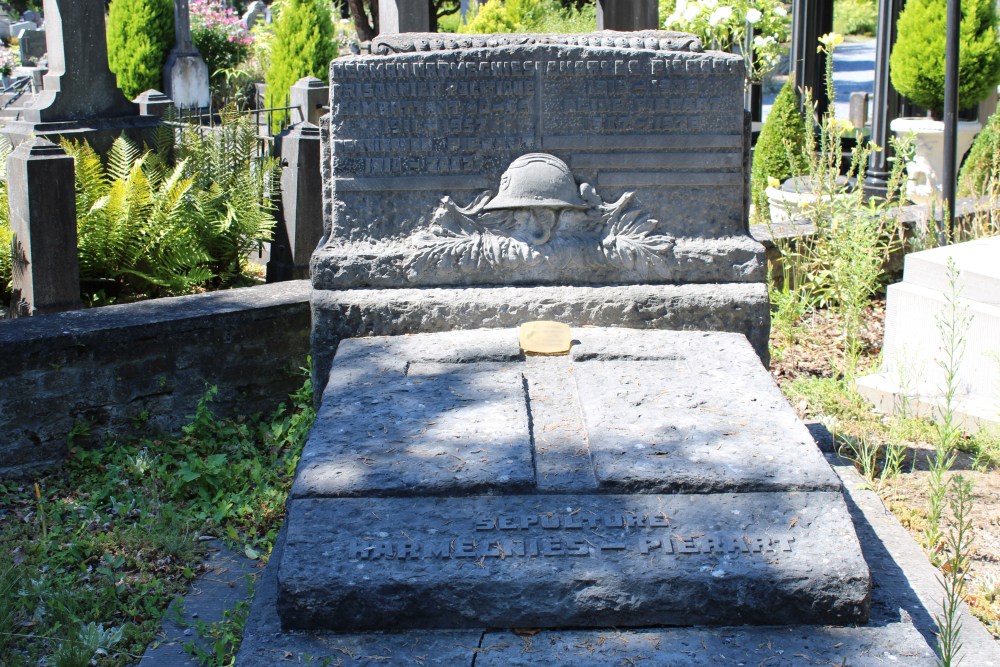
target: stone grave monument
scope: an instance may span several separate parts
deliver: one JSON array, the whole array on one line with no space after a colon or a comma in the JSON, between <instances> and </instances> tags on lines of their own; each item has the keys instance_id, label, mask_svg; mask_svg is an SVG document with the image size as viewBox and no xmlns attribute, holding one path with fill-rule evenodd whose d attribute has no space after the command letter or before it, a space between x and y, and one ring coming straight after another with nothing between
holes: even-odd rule
<instances>
[{"instance_id":1,"label":"stone grave monument","mask_svg":"<svg viewBox=\"0 0 1000 667\"><path fill-rule=\"evenodd\" d=\"M177 107L200 109L210 107L210 75L207 64L193 44L190 28L190 17L188 0L175 0L174 5L175 27L175 46L171 51L164 66L164 79L165 93Z\"/></svg>"},{"instance_id":2,"label":"stone grave monument","mask_svg":"<svg viewBox=\"0 0 1000 667\"><path fill-rule=\"evenodd\" d=\"M312 258L313 358L319 408L289 496L284 527L256 592L236 664L259 667L285 661L315 664L543 665L893 664L933 665L927 606L915 601L910 579L866 519L886 512L862 510L858 488L844 487L765 369L768 316L762 248L747 235L748 124L742 107L743 65L737 56L705 52L692 36L652 31L626 34L453 36L412 34L378 37L371 56L341 58L331 64L330 113L320 124L325 234ZM997 652L983 630L976 652Z\"/></svg>"},{"instance_id":3,"label":"stone grave monument","mask_svg":"<svg viewBox=\"0 0 1000 667\"><path fill-rule=\"evenodd\" d=\"M278 573L278 611L286 629L371 630L418 628L559 627L731 624L864 623L869 611L870 578L836 477L743 336L737 334L580 328L569 356L524 356L515 330L505 329L351 339L341 343L314 429L305 447L288 505L287 537Z\"/></svg>"},{"instance_id":4,"label":"stone grave monument","mask_svg":"<svg viewBox=\"0 0 1000 667\"><path fill-rule=\"evenodd\" d=\"M251 618L239 664L268 664L294 633L409 631L375 636L378 642L431 642L423 655L435 664L474 664L484 628L562 628L865 623L871 608L871 578L837 478L762 366L768 326L762 248L747 235L747 127L742 105L742 63L737 56L704 52L692 36L650 32L567 36L393 36L374 41L373 56L336 60L331 67L331 114L323 123L326 236L313 257L313 356L325 391L289 497L284 533L269 566L276 574L269 611L281 625L262 646L260 621ZM542 318L564 320L535 337L512 326Z\"/></svg>"},{"instance_id":5,"label":"stone grave monument","mask_svg":"<svg viewBox=\"0 0 1000 667\"><path fill-rule=\"evenodd\" d=\"M747 234L749 139L741 95L742 62L738 56L705 52L692 35L651 31L581 35L448 36L432 34L398 34L375 39L372 55L337 59L331 66L331 114L324 128L325 236L313 257L313 359L317 386L323 386L339 339L364 333L393 334L481 327L511 327L533 319L555 319L571 324L734 331L745 334L762 358L766 355L769 316L762 247Z\"/></svg>"},{"instance_id":6,"label":"stone grave monument","mask_svg":"<svg viewBox=\"0 0 1000 667\"><path fill-rule=\"evenodd\" d=\"M104 7L102 3L64 0L44 0L45 30L49 68L43 79L43 89L31 105L17 110L18 118L5 122L2 133L16 145L34 135L56 141L61 137L88 141L99 151L107 150L114 139L123 132L141 141L144 133L157 124L158 118L141 116L137 105L124 98L108 65Z\"/></svg>"},{"instance_id":7,"label":"stone grave monument","mask_svg":"<svg viewBox=\"0 0 1000 667\"><path fill-rule=\"evenodd\" d=\"M948 328L954 326L957 357L954 361L952 408L956 422L964 429L974 432L980 428L1000 425L1000 267L997 262L1000 251L1000 237L990 237L907 254L904 261L903 281L888 286L882 371L856 380L857 389L883 412L891 414L906 411L933 419L942 413L948 383L945 368L950 344ZM949 262L953 263L953 274L949 274Z\"/></svg>"}]
</instances>

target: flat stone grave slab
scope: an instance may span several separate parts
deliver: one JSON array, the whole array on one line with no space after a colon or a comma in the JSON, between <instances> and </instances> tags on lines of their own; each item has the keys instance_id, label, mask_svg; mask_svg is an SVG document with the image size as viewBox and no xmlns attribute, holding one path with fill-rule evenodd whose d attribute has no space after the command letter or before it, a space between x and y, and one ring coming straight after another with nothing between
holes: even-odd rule
<instances>
[{"instance_id":1,"label":"flat stone grave slab","mask_svg":"<svg viewBox=\"0 0 1000 667\"><path fill-rule=\"evenodd\" d=\"M485 330L346 340L340 344L315 426L304 449L288 506L287 539L279 567L278 611L286 628L371 629L505 627L560 627L864 622L869 610L870 578L835 475L743 336L735 334L579 328L569 356L525 357L518 348L517 330Z\"/></svg>"}]
</instances>

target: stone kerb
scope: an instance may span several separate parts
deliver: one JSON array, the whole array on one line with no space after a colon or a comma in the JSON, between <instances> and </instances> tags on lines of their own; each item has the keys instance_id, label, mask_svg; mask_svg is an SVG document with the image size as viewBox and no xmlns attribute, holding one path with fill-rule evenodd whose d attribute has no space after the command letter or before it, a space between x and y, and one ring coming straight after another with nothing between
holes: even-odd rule
<instances>
[{"instance_id":1,"label":"stone kerb","mask_svg":"<svg viewBox=\"0 0 1000 667\"><path fill-rule=\"evenodd\" d=\"M748 139L742 100L743 65L739 56L703 51L696 37L676 33L650 31L566 36L534 35L444 37L424 34L391 35L373 42L373 55L338 59L331 64L330 122L323 134L324 239L310 262L314 293L314 350L320 382L344 325L337 307L366 291L375 301L360 307L369 332L400 333L380 321L402 319L399 307L383 308L393 292L418 289L416 311L452 310L447 327L515 326L526 313L522 303L552 302L545 289L572 288L566 314L572 323L660 327L665 321L628 315L641 304L660 299L665 286L713 285L712 305L694 291L676 297L669 316L683 328L712 328L746 333L764 357L768 321L762 247L748 235L746 197ZM453 299L476 301L447 291L471 288L514 288L500 314L491 308L450 309ZM638 304L606 289L647 285ZM596 315L593 302L615 303L614 315Z\"/></svg>"}]
</instances>

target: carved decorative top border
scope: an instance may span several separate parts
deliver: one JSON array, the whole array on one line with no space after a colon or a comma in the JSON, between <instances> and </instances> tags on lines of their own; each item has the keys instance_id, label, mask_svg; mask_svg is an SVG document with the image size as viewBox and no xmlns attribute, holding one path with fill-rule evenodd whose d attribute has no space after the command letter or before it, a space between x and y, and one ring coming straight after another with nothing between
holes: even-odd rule
<instances>
[{"instance_id":1,"label":"carved decorative top border","mask_svg":"<svg viewBox=\"0 0 1000 667\"><path fill-rule=\"evenodd\" d=\"M379 36L373 40L370 52L374 55L390 55L400 53L537 45L572 46L670 51L702 52L703 48L699 37L686 33L667 31L648 30L631 32L605 31L580 34L507 34L473 35L430 33L404 33Z\"/></svg>"}]
</instances>

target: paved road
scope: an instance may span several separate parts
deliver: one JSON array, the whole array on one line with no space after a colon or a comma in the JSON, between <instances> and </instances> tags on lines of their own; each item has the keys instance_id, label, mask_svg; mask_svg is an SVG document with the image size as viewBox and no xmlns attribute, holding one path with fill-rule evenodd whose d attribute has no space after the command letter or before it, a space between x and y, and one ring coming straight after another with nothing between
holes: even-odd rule
<instances>
[{"instance_id":1,"label":"paved road","mask_svg":"<svg viewBox=\"0 0 1000 667\"><path fill-rule=\"evenodd\" d=\"M861 91L873 92L876 42L873 38L863 40L846 42L837 47L834 54L834 80L836 92L835 111L837 118L847 118L849 114L849 99L852 92ZM763 114L765 118L774 100L774 94L764 96Z\"/></svg>"}]
</instances>

